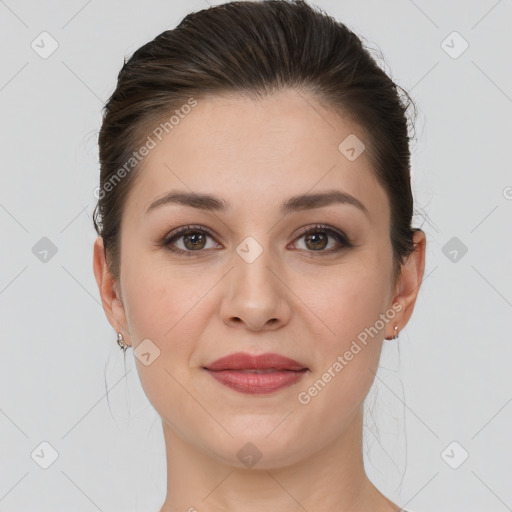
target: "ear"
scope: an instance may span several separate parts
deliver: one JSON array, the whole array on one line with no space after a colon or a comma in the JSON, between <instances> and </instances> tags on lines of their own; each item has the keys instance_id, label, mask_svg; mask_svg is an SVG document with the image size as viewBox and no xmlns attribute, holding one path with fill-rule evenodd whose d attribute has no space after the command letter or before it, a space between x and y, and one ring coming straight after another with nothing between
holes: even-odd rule
<instances>
[{"instance_id":1,"label":"ear","mask_svg":"<svg viewBox=\"0 0 512 512\"><path fill-rule=\"evenodd\" d=\"M96 239L94 246L93 263L93 268L104 310L109 322L116 331L122 333L126 343L130 344L129 340L125 310L122 301L118 283L114 280L107 266L105 255L103 240L101 236Z\"/></svg>"},{"instance_id":2,"label":"ear","mask_svg":"<svg viewBox=\"0 0 512 512\"><path fill-rule=\"evenodd\" d=\"M393 303L399 302L402 307L402 309L397 317L398 333L402 330L408 322L412 314L422 281L425 267L426 239L425 233L420 228L414 232L413 240L415 245L415 251L411 253L401 268L401 273L394 296ZM393 331L390 336L395 336Z\"/></svg>"}]
</instances>

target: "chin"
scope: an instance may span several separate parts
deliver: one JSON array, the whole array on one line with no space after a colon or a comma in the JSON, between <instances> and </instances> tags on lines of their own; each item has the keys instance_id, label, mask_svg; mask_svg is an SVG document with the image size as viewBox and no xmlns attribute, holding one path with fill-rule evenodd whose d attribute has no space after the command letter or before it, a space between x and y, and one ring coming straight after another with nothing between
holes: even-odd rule
<instances>
[{"instance_id":1,"label":"chin","mask_svg":"<svg viewBox=\"0 0 512 512\"><path fill-rule=\"evenodd\" d=\"M286 415L281 415L278 421L265 419L260 423L252 416L252 424L250 429L231 428L226 427L233 437L228 436L224 431L220 436L203 440L211 453L220 461L228 466L256 471L263 470L277 469L295 464L308 455L308 447L313 451L315 447L304 443L304 437L298 434L294 435L292 431L278 424Z\"/></svg>"}]
</instances>

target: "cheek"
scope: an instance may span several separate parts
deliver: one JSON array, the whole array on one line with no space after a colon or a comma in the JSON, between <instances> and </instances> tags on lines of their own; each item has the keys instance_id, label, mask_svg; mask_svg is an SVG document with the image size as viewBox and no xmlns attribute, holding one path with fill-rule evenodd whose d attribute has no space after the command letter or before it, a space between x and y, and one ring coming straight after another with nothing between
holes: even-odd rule
<instances>
[{"instance_id":1,"label":"cheek","mask_svg":"<svg viewBox=\"0 0 512 512\"><path fill-rule=\"evenodd\" d=\"M376 282L374 275L357 273L349 277L340 277L336 286L332 286L328 292L318 299L313 309L318 312L326 325L316 337L316 366L307 383L299 391L303 393L298 399L312 429L324 432L335 437L363 403L373 383L378 367L385 329L374 330L382 312L383 300L383 286Z\"/></svg>"},{"instance_id":2,"label":"cheek","mask_svg":"<svg viewBox=\"0 0 512 512\"><path fill-rule=\"evenodd\" d=\"M199 333L208 317L205 308L204 296L213 284L207 279L201 278L185 277L179 267L155 263L156 259L149 254L138 254L133 246L131 256L125 260L122 269L122 285L127 321L135 354L139 353L136 347L148 338L157 348L158 357L148 366L138 363L141 380L147 382L154 392L158 392L158 386L171 387L173 380L169 373L177 378L186 375Z\"/></svg>"},{"instance_id":3,"label":"cheek","mask_svg":"<svg viewBox=\"0 0 512 512\"><path fill-rule=\"evenodd\" d=\"M301 310L300 315L309 319L310 326L315 326L315 334L326 346L339 351L345 347L362 332L374 325L384 311L387 291L389 284L387 280L388 273L387 268L377 261L372 263L361 258L361 262L340 267L335 270L331 268L327 270L323 276L318 276L314 279L298 279L293 288L298 297Z\"/></svg>"},{"instance_id":4,"label":"cheek","mask_svg":"<svg viewBox=\"0 0 512 512\"><path fill-rule=\"evenodd\" d=\"M190 362L195 346L194 340L198 338L196 330L201 328L200 319L205 314L201 310L199 287L184 286L179 277L170 275L170 268L164 269L138 260L137 271L126 266L125 283L126 304L125 309L129 326L138 375L146 396L158 414L174 427L175 431L180 431L180 423L171 411L178 411L186 416L186 411L194 405L181 385L189 389L189 380ZM150 363L145 365L143 351L146 346L149 353Z\"/></svg>"},{"instance_id":5,"label":"cheek","mask_svg":"<svg viewBox=\"0 0 512 512\"><path fill-rule=\"evenodd\" d=\"M123 261L122 272L122 288L126 299L125 310L131 334L134 338L134 346L145 338L154 339L164 351L167 339L172 339L188 321L187 311L192 312L194 308L200 301L203 287L194 278L184 279L182 270L177 266L163 263L150 252L144 253L135 247L127 247L127 252L132 251L129 256Z\"/></svg>"},{"instance_id":6,"label":"cheek","mask_svg":"<svg viewBox=\"0 0 512 512\"><path fill-rule=\"evenodd\" d=\"M334 407L338 415L331 418L334 429L338 421L350 414L362 403L371 387L378 366L386 324L380 320L381 314L385 312L385 300L388 283L385 278L387 274L384 264L376 259L371 265L368 258L363 262L341 268L335 273L330 268L331 278L327 285L319 286L322 280L317 280L317 289L305 285L299 292L307 305L299 314L311 319L308 324L319 326L310 332L315 340L315 368L307 385L311 387L311 409L316 412L311 417L326 418L330 407ZM300 389L309 394L308 388Z\"/></svg>"}]
</instances>

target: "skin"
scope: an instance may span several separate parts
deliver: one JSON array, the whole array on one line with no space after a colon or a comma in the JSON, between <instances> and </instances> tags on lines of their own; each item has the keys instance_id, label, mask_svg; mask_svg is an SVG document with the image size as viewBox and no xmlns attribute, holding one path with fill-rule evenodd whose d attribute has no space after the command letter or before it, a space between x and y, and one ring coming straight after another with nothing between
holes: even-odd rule
<instances>
[{"instance_id":1,"label":"skin","mask_svg":"<svg viewBox=\"0 0 512 512\"><path fill-rule=\"evenodd\" d=\"M323 107L311 96L288 89L260 100L222 96L205 98L146 156L140 177L129 193L122 219L120 279L115 282L106 265L101 236L94 245L94 271L107 319L135 350L147 338L161 351L148 367L135 357L142 388L162 419L167 459L168 494L160 512L196 510L201 512L278 510L282 512L310 511L395 512L401 509L376 490L364 472L362 450L362 404L373 382L384 338L392 338L396 323L400 333L411 316L424 272L426 239L422 230L415 234L416 250L402 267L401 278L395 287L392 277L392 250L389 236L390 210L387 195L374 177L365 152L351 162L337 147L351 133L365 140L359 126ZM310 369L300 382L267 395L247 395L221 385L202 366L232 352L255 353L276 352L301 362ZM299 403L298 392L308 390L366 328L374 325L380 314L390 311L395 302L402 308L334 378L306 404ZM281 215L279 205L291 196L335 189L350 193L367 207L369 216L350 204L335 204ZM171 190L212 194L232 203L226 212L214 212L171 203L144 214L147 206ZM172 245L192 255L174 254L158 243L175 229L190 224L204 226L213 232L196 248L181 236ZM358 246L326 254L341 245L331 234L325 244L299 235L299 229L320 223L342 231ZM235 250L248 235L263 248L259 257L249 264ZM263 456L253 467L246 467L236 454L249 441Z\"/></svg>"}]
</instances>

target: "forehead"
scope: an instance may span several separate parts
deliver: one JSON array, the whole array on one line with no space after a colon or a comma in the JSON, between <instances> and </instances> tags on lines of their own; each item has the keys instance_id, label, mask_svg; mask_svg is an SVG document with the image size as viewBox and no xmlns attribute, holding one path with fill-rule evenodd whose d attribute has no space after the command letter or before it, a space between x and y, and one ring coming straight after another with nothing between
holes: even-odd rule
<instances>
[{"instance_id":1,"label":"forehead","mask_svg":"<svg viewBox=\"0 0 512 512\"><path fill-rule=\"evenodd\" d=\"M156 199L173 190L211 194L226 199L240 214L244 209L253 208L253 212L270 212L290 196L324 190L341 190L354 196L364 204L374 220L388 218L387 196L375 178L365 151L354 159L347 158L345 141L358 140L368 145L363 131L348 118L320 105L312 96L291 89L263 98L254 99L240 96L212 96L197 100L197 105L186 114L176 118L172 128L159 139L152 134L155 145L142 162L141 174L130 194L130 212L142 212Z\"/></svg>"}]
</instances>

